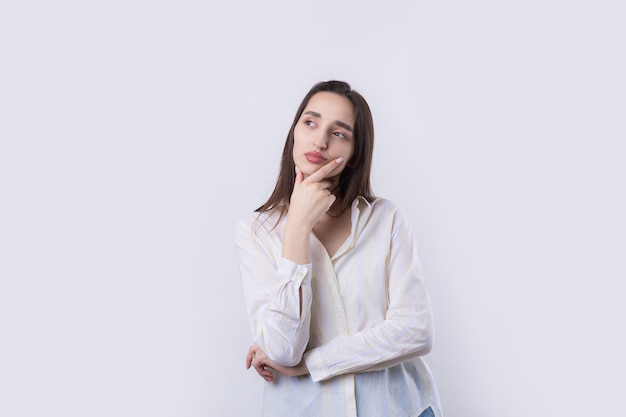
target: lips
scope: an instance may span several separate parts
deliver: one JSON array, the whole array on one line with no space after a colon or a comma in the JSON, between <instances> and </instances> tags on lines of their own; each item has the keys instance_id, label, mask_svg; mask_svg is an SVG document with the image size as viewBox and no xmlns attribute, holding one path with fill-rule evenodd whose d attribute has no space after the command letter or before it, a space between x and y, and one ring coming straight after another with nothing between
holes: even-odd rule
<instances>
[{"instance_id":1,"label":"lips","mask_svg":"<svg viewBox=\"0 0 626 417\"><path fill-rule=\"evenodd\" d=\"M315 164L319 164L325 162L326 160L321 153L315 151L312 151L305 153L305 156L308 161Z\"/></svg>"}]
</instances>

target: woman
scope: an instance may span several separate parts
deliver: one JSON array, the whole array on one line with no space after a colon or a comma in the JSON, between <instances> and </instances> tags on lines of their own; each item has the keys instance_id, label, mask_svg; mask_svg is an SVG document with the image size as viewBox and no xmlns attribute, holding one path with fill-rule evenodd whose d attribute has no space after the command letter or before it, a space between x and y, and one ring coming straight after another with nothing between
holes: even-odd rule
<instances>
[{"instance_id":1,"label":"woman","mask_svg":"<svg viewBox=\"0 0 626 417\"><path fill-rule=\"evenodd\" d=\"M330 81L316 84L305 97L298 109L284 147L278 181L268 201L238 225L235 241L244 290L255 344L249 350L246 360L266 381L263 409L265 416L372 416L441 416L437 390L429 368L421 357L430 351L432 338L431 309L416 251L415 243L406 218L391 201L374 197L369 184L374 135L372 118L368 103L345 82Z\"/></svg>"}]
</instances>

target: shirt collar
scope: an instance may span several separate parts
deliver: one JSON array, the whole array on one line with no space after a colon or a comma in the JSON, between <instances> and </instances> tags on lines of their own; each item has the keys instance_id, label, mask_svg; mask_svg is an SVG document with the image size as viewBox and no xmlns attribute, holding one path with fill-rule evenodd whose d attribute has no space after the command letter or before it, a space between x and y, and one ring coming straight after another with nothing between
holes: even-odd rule
<instances>
[{"instance_id":1,"label":"shirt collar","mask_svg":"<svg viewBox=\"0 0 626 417\"><path fill-rule=\"evenodd\" d=\"M352 203L352 208L363 208L368 207L366 208L371 208L371 204L365 197L361 196L357 196Z\"/></svg>"}]
</instances>

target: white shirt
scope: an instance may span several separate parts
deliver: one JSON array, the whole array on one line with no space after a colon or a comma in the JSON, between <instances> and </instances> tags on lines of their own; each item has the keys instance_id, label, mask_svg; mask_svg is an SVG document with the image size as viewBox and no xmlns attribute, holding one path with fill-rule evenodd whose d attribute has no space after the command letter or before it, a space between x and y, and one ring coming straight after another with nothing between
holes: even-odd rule
<instances>
[{"instance_id":1,"label":"white shirt","mask_svg":"<svg viewBox=\"0 0 626 417\"><path fill-rule=\"evenodd\" d=\"M431 372L422 357L431 350L433 327L430 304L417 254L415 241L406 218L391 201L379 198L370 203L365 198L356 198L351 207L351 234L331 259L322 243L311 233L311 264L299 265L281 257L285 218L277 226L278 213L253 213L238 224L235 241L242 280L254 341L272 359L279 364L289 366L297 365L303 357L311 375L288 377L275 373L273 382L265 382L263 416L360 417L404 417L417 416L430 405L437 417L441 416L438 394ZM302 291L302 313L300 313L300 287Z\"/></svg>"}]
</instances>

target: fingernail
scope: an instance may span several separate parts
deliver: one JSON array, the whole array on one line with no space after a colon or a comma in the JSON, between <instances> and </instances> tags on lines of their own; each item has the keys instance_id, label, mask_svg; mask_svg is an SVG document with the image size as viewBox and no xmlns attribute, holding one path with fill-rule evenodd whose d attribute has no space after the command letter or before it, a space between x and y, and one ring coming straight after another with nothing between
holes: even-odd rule
<instances>
[{"instance_id":1,"label":"fingernail","mask_svg":"<svg viewBox=\"0 0 626 417\"><path fill-rule=\"evenodd\" d=\"M342 162L343 162L344 159L342 158L344 157L340 157L336 159L336 163L338 163L338 164Z\"/></svg>"}]
</instances>

